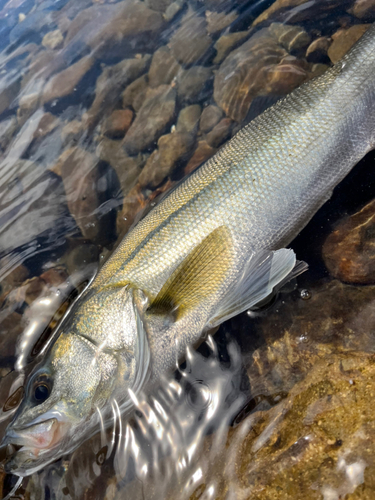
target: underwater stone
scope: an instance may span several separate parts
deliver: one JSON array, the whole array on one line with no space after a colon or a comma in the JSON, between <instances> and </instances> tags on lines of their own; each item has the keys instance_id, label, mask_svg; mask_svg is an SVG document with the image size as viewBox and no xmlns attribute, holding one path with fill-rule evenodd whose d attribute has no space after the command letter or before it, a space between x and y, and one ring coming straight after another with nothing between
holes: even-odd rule
<instances>
[{"instance_id":1,"label":"underwater stone","mask_svg":"<svg viewBox=\"0 0 375 500\"><path fill-rule=\"evenodd\" d=\"M169 6L171 4L172 0L145 0L145 4L151 9L155 11L161 12L165 12Z\"/></svg>"},{"instance_id":2,"label":"underwater stone","mask_svg":"<svg viewBox=\"0 0 375 500\"><path fill-rule=\"evenodd\" d=\"M343 220L328 237L323 246L323 259L331 275L345 282L359 284L366 284L375 283L375 201L372 201L361 210L355 214Z\"/></svg>"},{"instance_id":3,"label":"underwater stone","mask_svg":"<svg viewBox=\"0 0 375 500\"><path fill-rule=\"evenodd\" d=\"M95 60L90 56L85 56L71 66L52 77L47 83L44 89L42 99L43 103L48 103L52 101L72 94L79 83L91 68Z\"/></svg>"},{"instance_id":4,"label":"underwater stone","mask_svg":"<svg viewBox=\"0 0 375 500\"><path fill-rule=\"evenodd\" d=\"M269 28L270 32L275 35L279 44L283 47L289 52L295 51L303 48L308 46L311 41L311 37L302 27L296 26L287 25L279 23L272 23Z\"/></svg>"},{"instance_id":5,"label":"underwater stone","mask_svg":"<svg viewBox=\"0 0 375 500\"><path fill-rule=\"evenodd\" d=\"M177 77L177 93L180 100L186 102L195 102L204 100L207 96L207 90L212 78L212 69L204 66L194 66L188 69L180 71Z\"/></svg>"},{"instance_id":6,"label":"underwater stone","mask_svg":"<svg viewBox=\"0 0 375 500\"><path fill-rule=\"evenodd\" d=\"M182 8L185 4L185 0L176 0L176 1L170 4L163 15L164 19L168 22L172 20Z\"/></svg>"},{"instance_id":7,"label":"underwater stone","mask_svg":"<svg viewBox=\"0 0 375 500\"><path fill-rule=\"evenodd\" d=\"M356 0L353 7L351 8L349 12L351 13L355 16L360 19L369 19L373 20L375 15L375 1L373 0Z\"/></svg>"},{"instance_id":8,"label":"underwater stone","mask_svg":"<svg viewBox=\"0 0 375 500\"><path fill-rule=\"evenodd\" d=\"M73 120L67 123L63 128L61 132L61 138L63 146L71 145L77 142L81 136L83 132L83 126L81 121L77 120Z\"/></svg>"},{"instance_id":9,"label":"underwater stone","mask_svg":"<svg viewBox=\"0 0 375 500\"><path fill-rule=\"evenodd\" d=\"M231 136L231 133L233 122L230 118L223 118L206 136L206 140L208 144L214 148L218 148L221 144Z\"/></svg>"},{"instance_id":10,"label":"underwater stone","mask_svg":"<svg viewBox=\"0 0 375 500\"><path fill-rule=\"evenodd\" d=\"M355 25L347 29L341 29L332 36L333 41L328 50L328 55L332 62L335 63L339 61L350 49L354 44L367 30L372 24L363 24L361 25Z\"/></svg>"},{"instance_id":11,"label":"underwater stone","mask_svg":"<svg viewBox=\"0 0 375 500\"><path fill-rule=\"evenodd\" d=\"M180 27L172 36L170 40L169 45L174 56L178 62L184 65L191 65L203 59L210 47L212 42L206 31L206 22L204 18L199 16L193 11L190 9L181 23Z\"/></svg>"},{"instance_id":12,"label":"underwater stone","mask_svg":"<svg viewBox=\"0 0 375 500\"><path fill-rule=\"evenodd\" d=\"M110 138L122 138L125 134L129 128L133 119L133 113L129 108L124 110L117 110L113 111L111 115L106 119L103 125L103 134Z\"/></svg>"},{"instance_id":13,"label":"underwater stone","mask_svg":"<svg viewBox=\"0 0 375 500\"><path fill-rule=\"evenodd\" d=\"M158 141L158 148L152 153L147 162L139 177L139 182L142 187L154 188L158 186L177 168L186 160L191 150L194 140L190 133L186 133L174 132L160 137Z\"/></svg>"},{"instance_id":14,"label":"underwater stone","mask_svg":"<svg viewBox=\"0 0 375 500\"><path fill-rule=\"evenodd\" d=\"M141 151L148 148L153 145L156 140L160 137L171 123L175 114L176 90L167 85L162 85L155 89L152 97L151 97L144 102L130 128L125 136L123 143L126 152L131 155L135 155Z\"/></svg>"},{"instance_id":15,"label":"underwater stone","mask_svg":"<svg viewBox=\"0 0 375 500\"><path fill-rule=\"evenodd\" d=\"M217 33L225 28L237 19L238 15L236 11L229 12L228 15L221 11L220 13L216 12L207 10L205 14L206 18L207 26L207 33L212 34Z\"/></svg>"},{"instance_id":16,"label":"underwater stone","mask_svg":"<svg viewBox=\"0 0 375 500\"><path fill-rule=\"evenodd\" d=\"M63 43L64 39L60 30L58 29L48 33L43 37L42 41L42 45L48 48L53 50L61 47Z\"/></svg>"},{"instance_id":17,"label":"underwater stone","mask_svg":"<svg viewBox=\"0 0 375 500\"><path fill-rule=\"evenodd\" d=\"M219 122L223 115L223 111L215 105L208 105L203 111L200 118L199 127L201 132L206 133L213 129Z\"/></svg>"},{"instance_id":18,"label":"underwater stone","mask_svg":"<svg viewBox=\"0 0 375 500\"><path fill-rule=\"evenodd\" d=\"M276 36L268 27L259 31L241 46L230 54L221 65L215 76L214 85L214 98L216 102L232 120L240 122L246 117L252 100L259 95L273 94L278 95L287 94L309 78L306 62L289 55L285 48L280 45Z\"/></svg>"},{"instance_id":19,"label":"underwater stone","mask_svg":"<svg viewBox=\"0 0 375 500\"><path fill-rule=\"evenodd\" d=\"M201 115L201 106L197 104L191 105L186 107L181 110L178 116L176 127L176 132L186 132L190 133L195 134L198 127L198 123Z\"/></svg>"},{"instance_id":20,"label":"underwater stone","mask_svg":"<svg viewBox=\"0 0 375 500\"><path fill-rule=\"evenodd\" d=\"M197 147L189 161L184 170L185 175L189 174L208 159L215 154L217 150L208 144L205 139L198 142Z\"/></svg>"},{"instance_id":21,"label":"underwater stone","mask_svg":"<svg viewBox=\"0 0 375 500\"><path fill-rule=\"evenodd\" d=\"M128 107L132 107L136 112L140 109L144 102L144 98L146 94L148 87L148 75L142 75L126 87L122 94L122 105L124 108Z\"/></svg>"},{"instance_id":22,"label":"underwater stone","mask_svg":"<svg viewBox=\"0 0 375 500\"><path fill-rule=\"evenodd\" d=\"M180 67L176 60L171 53L170 49L166 46L160 48L154 53L148 75L150 87L156 87L163 84L170 84L179 71Z\"/></svg>"},{"instance_id":23,"label":"underwater stone","mask_svg":"<svg viewBox=\"0 0 375 500\"><path fill-rule=\"evenodd\" d=\"M315 40L311 43L307 49L306 54L306 58L308 62L317 63L325 63L329 62L328 55L328 50L332 42L332 39L325 37L320 37Z\"/></svg>"},{"instance_id":24,"label":"underwater stone","mask_svg":"<svg viewBox=\"0 0 375 500\"><path fill-rule=\"evenodd\" d=\"M217 53L213 61L215 65L216 64L220 64L227 56L230 52L243 42L244 39L249 36L250 32L248 31L242 31L240 32L231 33L222 35L216 42L214 46L217 52Z\"/></svg>"}]
</instances>

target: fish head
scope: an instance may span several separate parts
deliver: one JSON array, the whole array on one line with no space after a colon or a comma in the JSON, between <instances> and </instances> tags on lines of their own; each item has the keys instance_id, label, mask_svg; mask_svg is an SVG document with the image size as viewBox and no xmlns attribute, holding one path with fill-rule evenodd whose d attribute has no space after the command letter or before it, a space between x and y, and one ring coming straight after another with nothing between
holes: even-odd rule
<instances>
[{"instance_id":1,"label":"fish head","mask_svg":"<svg viewBox=\"0 0 375 500\"><path fill-rule=\"evenodd\" d=\"M79 444L97 431L100 424L110 425L113 408L123 412L132 407L131 391L137 393L143 386L148 374L149 355L147 339L141 318L142 309L146 307L146 301L129 288L116 289L106 289L89 297L77 308L43 361L32 373L25 387L24 397L8 429L1 445L13 445L9 449L17 449L5 462L4 469L8 472L24 476L31 474L65 454L74 450Z\"/></svg>"}]
</instances>

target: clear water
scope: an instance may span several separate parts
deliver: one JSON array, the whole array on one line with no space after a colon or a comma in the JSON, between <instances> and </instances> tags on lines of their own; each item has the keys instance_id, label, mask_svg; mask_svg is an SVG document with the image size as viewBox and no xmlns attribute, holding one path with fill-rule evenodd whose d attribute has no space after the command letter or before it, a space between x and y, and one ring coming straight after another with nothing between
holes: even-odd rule
<instances>
[{"instance_id":1,"label":"clear water","mask_svg":"<svg viewBox=\"0 0 375 500\"><path fill-rule=\"evenodd\" d=\"M300 260L308 262L310 270L280 292L266 308L242 314L226 323L196 351L189 349L185 363L173 374L168 374L157 389L138 398L133 416L124 419L114 405L112 422L74 452L24 480L15 494L16 476L1 474L2 494L27 499L170 499L268 499L305 498L310 499L373 498L375 470L372 366L375 343L373 306L375 286L345 285L331 277L322 258L322 245L339 222L372 201L375 183L373 152L360 162L291 245ZM196 64L219 72L215 44L222 35L249 31L244 40L275 22L301 27L313 38L334 35L340 28L374 21L374 9L362 21L351 12L354 2L302 2L298 6L287 5L255 28L251 23L274 3L270 0L254 2L197 2L174 4L178 12L158 30L140 34L135 30L119 44L117 37L89 41L105 26L110 31L116 20L105 7L116 2L11 0L0 2L0 341L0 436L16 411L25 380L64 313L131 226L156 203L160 196L188 173L189 157L204 134L192 141L188 152L157 185L145 184L137 190L137 178L158 137L132 155L132 160L114 160L124 132L106 132L105 120L112 111L122 109L122 93L129 84L127 73L109 75L105 85L114 85L89 126L86 120L92 111L98 77L125 59L141 60L172 41L186 15L208 20L207 11L233 15L228 24L212 34L206 49L196 61L181 64L185 71ZM177 124L178 112L188 105L198 104L203 108L213 103L213 73L192 97L178 98L175 112L158 136L169 133ZM59 79L53 79L56 98L46 99L46 87L56 75L87 57L93 60L73 86L79 67L58 91ZM304 60L306 75L318 70L305 62L306 46L290 49L293 61L272 97L286 92L284 83L297 71L295 61ZM44 35L59 28L64 39L53 49L41 45ZM73 36L70 30L80 12L90 7L95 16L79 24ZM64 163L60 160L65 151L77 147L84 152ZM184 58L198 49L182 40L178 49ZM181 88L188 78L184 72L166 85ZM250 119L249 115L230 124L232 134ZM109 153L106 158L97 151L110 138ZM326 56L321 56L321 64L330 63ZM167 8L150 2L152 8ZM77 125L67 132L66 125Z\"/></svg>"}]
</instances>

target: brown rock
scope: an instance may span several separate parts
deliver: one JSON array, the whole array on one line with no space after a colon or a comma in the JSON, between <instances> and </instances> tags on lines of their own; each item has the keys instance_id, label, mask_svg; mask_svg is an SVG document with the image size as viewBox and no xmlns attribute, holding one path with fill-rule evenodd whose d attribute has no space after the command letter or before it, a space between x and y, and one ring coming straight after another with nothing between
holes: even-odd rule
<instances>
[{"instance_id":1,"label":"brown rock","mask_svg":"<svg viewBox=\"0 0 375 500\"><path fill-rule=\"evenodd\" d=\"M135 80L130 84L125 89L122 94L122 104L124 108L128 107L132 107L137 113L143 104L148 87L148 75L143 75Z\"/></svg>"},{"instance_id":2,"label":"brown rock","mask_svg":"<svg viewBox=\"0 0 375 500\"><path fill-rule=\"evenodd\" d=\"M44 89L42 99L43 103L48 103L52 101L69 95L74 92L76 87L91 68L95 60L90 56L85 56L73 65L57 74L48 81Z\"/></svg>"},{"instance_id":3,"label":"brown rock","mask_svg":"<svg viewBox=\"0 0 375 500\"><path fill-rule=\"evenodd\" d=\"M30 94L24 95L20 98L19 102L19 106L17 110L17 122L21 127L34 112L35 112L39 105L40 95L39 93L32 93Z\"/></svg>"},{"instance_id":4,"label":"brown rock","mask_svg":"<svg viewBox=\"0 0 375 500\"><path fill-rule=\"evenodd\" d=\"M60 266L58 266L49 269L40 275L40 278L46 283L48 287L58 287L68 279L68 275L64 267Z\"/></svg>"},{"instance_id":5,"label":"brown rock","mask_svg":"<svg viewBox=\"0 0 375 500\"><path fill-rule=\"evenodd\" d=\"M95 91L95 100L85 116L85 124L89 129L93 129L102 118L104 113L109 114L113 109L117 103L122 91L132 82L147 70L150 60L150 55L139 58L126 59L113 66L106 67L97 80Z\"/></svg>"},{"instance_id":6,"label":"brown rock","mask_svg":"<svg viewBox=\"0 0 375 500\"><path fill-rule=\"evenodd\" d=\"M295 26L287 25L280 23L272 23L269 28L270 32L275 35L279 44L283 47L289 52L296 51L303 48L308 46L311 41L311 37L304 29L299 26Z\"/></svg>"},{"instance_id":7,"label":"brown rock","mask_svg":"<svg viewBox=\"0 0 375 500\"><path fill-rule=\"evenodd\" d=\"M67 123L63 128L61 132L61 138L63 146L70 144L76 143L83 134L83 126L81 121L76 120L72 120L72 121Z\"/></svg>"},{"instance_id":8,"label":"brown rock","mask_svg":"<svg viewBox=\"0 0 375 500\"><path fill-rule=\"evenodd\" d=\"M35 139L39 139L43 137L44 137L50 133L59 125L60 121L56 116L48 112L43 114L33 135L34 140Z\"/></svg>"},{"instance_id":9,"label":"brown rock","mask_svg":"<svg viewBox=\"0 0 375 500\"><path fill-rule=\"evenodd\" d=\"M122 138L130 127L133 117L133 113L129 108L124 110L117 110L113 111L111 115L105 120L103 127L103 134L110 138Z\"/></svg>"},{"instance_id":10,"label":"brown rock","mask_svg":"<svg viewBox=\"0 0 375 500\"><path fill-rule=\"evenodd\" d=\"M216 42L214 46L217 52L217 53L214 59L214 64L219 64L226 58L229 53L244 41L249 35L251 31L241 31L243 32L238 32L226 34L221 36Z\"/></svg>"},{"instance_id":11,"label":"brown rock","mask_svg":"<svg viewBox=\"0 0 375 500\"><path fill-rule=\"evenodd\" d=\"M213 129L219 122L222 117L223 113L221 109L214 105L208 105L203 111L200 118L199 127L201 132L206 133Z\"/></svg>"},{"instance_id":12,"label":"brown rock","mask_svg":"<svg viewBox=\"0 0 375 500\"><path fill-rule=\"evenodd\" d=\"M21 85L20 79L16 79L12 78L9 82L7 78L3 78L0 87L0 114L2 114L6 109L10 108L14 101L18 96Z\"/></svg>"},{"instance_id":13,"label":"brown rock","mask_svg":"<svg viewBox=\"0 0 375 500\"><path fill-rule=\"evenodd\" d=\"M207 134L206 139L207 143L214 148L218 148L222 143L230 137L233 123L230 118L224 118Z\"/></svg>"},{"instance_id":14,"label":"brown rock","mask_svg":"<svg viewBox=\"0 0 375 500\"><path fill-rule=\"evenodd\" d=\"M328 56L328 50L332 42L332 39L325 37L320 37L313 41L308 48L306 52L306 57L307 61L315 63L320 63L326 61Z\"/></svg>"},{"instance_id":15,"label":"brown rock","mask_svg":"<svg viewBox=\"0 0 375 500\"><path fill-rule=\"evenodd\" d=\"M217 33L225 28L237 19L238 15L236 11L233 11L227 14L223 12L219 12L211 11L207 10L205 14L206 18L207 26L207 33L212 34Z\"/></svg>"},{"instance_id":16,"label":"brown rock","mask_svg":"<svg viewBox=\"0 0 375 500\"><path fill-rule=\"evenodd\" d=\"M160 48L154 53L148 75L149 79L149 83L151 87L157 87L163 84L170 84L177 74L180 68L180 66L175 59L171 53L168 47L165 46Z\"/></svg>"},{"instance_id":17,"label":"brown rock","mask_svg":"<svg viewBox=\"0 0 375 500\"><path fill-rule=\"evenodd\" d=\"M176 128L176 132L185 132L195 134L201 114L201 106L197 104L188 106L181 110L178 116Z\"/></svg>"},{"instance_id":18,"label":"brown rock","mask_svg":"<svg viewBox=\"0 0 375 500\"><path fill-rule=\"evenodd\" d=\"M113 56L131 52L137 47L137 53L143 47L149 47L154 44L155 36L163 26L164 22L160 13L148 8L144 2L134 1L124 1L111 5L94 5L80 12L73 21L66 38L66 44L73 38L86 44L94 51L96 57L102 58L109 54Z\"/></svg>"},{"instance_id":19,"label":"brown rock","mask_svg":"<svg viewBox=\"0 0 375 500\"><path fill-rule=\"evenodd\" d=\"M196 149L194 153L190 159L184 170L185 175L187 175L193 171L208 159L216 153L216 149L212 147L204 140L203 141L199 141Z\"/></svg>"},{"instance_id":20,"label":"brown rock","mask_svg":"<svg viewBox=\"0 0 375 500\"><path fill-rule=\"evenodd\" d=\"M58 29L48 33L43 37L42 41L42 45L47 48L54 50L58 48L62 47L64 39L62 34L60 30Z\"/></svg>"},{"instance_id":21,"label":"brown rock","mask_svg":"<svg viewBox=\"0 0 375 500\"><path fill-rule=\"evenodd\" d=\"M194 142L193 136L187 133L174 132L163 136L158 141L158 148L152 153L139 177L139 184L143 187L155 188L159 185L180 165L185 161L189 153Z\"/></svg>"},{"instance_id":22,"label":"brown rock","mask_svg":"<svg viewBox=\"0 0 375 500\"><path fill-rule=\"evenodd\" d=\"M146 6L155 11L161 12L165 12L167 8L168 8L172 1L173 0L145 0Z\"/></svg>"},{"instance_id":23,"label":"brown rock","mask_svg":"<svg viewBox=\"0 0 375 500\"><path fill-rule=\"evenodd\" d=\"M173 119L175 114L175 109L176 93L174 89L167 85L163 85L155 89L155 94L150 98L146 100L140 109L135 119L127 133L123 142L124 147L128 154L134 155L149 147L161 136Z\"/></svg>"},{"instance_id":24,"label":"brown rock","mask_svg":"<svg viewBox=\"0 0 375 500\"><path fill-rule=\"evenodd\" d=\"M177 14L181 10L185 3L185 0L176 0L168 6L168 7L163 15L164 19L168 22L172 20Z\"/></svg>"},{"instance_id":25,"label":"brown rock","mask_svg":"<svg viewBox=\"0 0 375 500\"><path fill-rule=\"evenodd\" d=\"M211 45L211 38L207 35L206 28L206 23L204 19L189 9L183 20L179 29L171 37L169 45L174 56L178 62L184 65L190 65L202 60L208 51Z\"/></svg>"},{"instance_id":26,"label":"brown rock","mask_svg":"<svg viewBox=\"0 0 375 500\"><path fill-rule=\"evenodd\" d=\"M177 89L178 96L182 101L189 102L194 102L205 99L206 94L206 90L211 80L212 74L211 68L200 66L195 66L185 70L181 70L177 77L177 81L178 91Z\"/></svg>"},{"instance_id":27,"label":"brown rock","mask_svg":"<svg viewBox=\"0 0 375 500\"><path fill-rule=\"evenodd\" d=\"M97 156L111 165L111 167L115 170L119 180L123 196L126 196L137 180L144 164L145 163L142 157L131 157L126 154L119 141L115 141L105 138L103 138L98 145L96 152Z\"/></svg>"},{"instance_id":28,"label":"brown rock","mask_svg":"<svg viewBox=\"0 0 375 500\"><path fill-rule=\"evenodd\" d=\"M349 217L339 224L335 230L329 235L323 247L323 256L325 264L332 275L336 278L349 283L364 284L375 283L375 201L372 201L357 213Z\"/></svg>"},{"instance_id":29,"label":"brown rock","mask_svg":"<svg viewBox=\"0 0 375 500\"><path fill-rule=\"evenodd\" d=\"M117 233L123 237L126 233L133 223L136 217L139 212L146 207L146 200L144 196L141 191L140 187L137 183L126 196L123 202L122 210L118 212L116 225L117 229Z\"/></svg>"},{"instance_id":30,"label":"brown rock","mask_svg":"<svg viewBox=\"0 0 375 500\"><path fill-rule=\"evenodd\" d=\"M214 98L216 102L225 112L232 119L239 122L245 118L250 107L252 101L256 96L269 94L281 95L289 92L306 80L309 76L305 63L288 54L284 47L280 45L276 36L269 27L260 30L246 42L231 53L221 65L215 76L214 85Z\"/></svg>"},{"instance_id":31,"label":"brown rock","mask_svg":"<svg viewBox=\"0 0 375 500\"><path fill-rule=\"evenodd\" d=\"M365 19L369 18L373 19L375 14L375 1L373 0L356 0L354 4L354 5L350 11L353 15L360 19Z\"/></svg>"},{"instance_id":32,"label":"brown rock","mask_svg":"<svg viewBox=\"0 0 375 500\"><path fill-rule=\"evenodd\" d=\"M97 166L99 161L97 157L86 151L77 147L74 147L63 152L53 170L59 172L62 178L66 194L68 207L72 215L85 238L94 239L98 236L100 231L99 220L95 212L99 205L97 194L96 184L98 179L98 171Z\"/></svg>"},{"instance_id":33,"label":"brown rock","mask_svg":"<svg viewBox=\"0 0 375 500\"><path fill-rule=\"evenodd\" d=\"M369 24L364 24L362 25L355 25L347 29L342 29L335 33L332 37L333 41L328 50L328 55L332 62L335 63L339 61L349 50L354 44L367 30L371 25Z\"/></svg>"}]
</instances>

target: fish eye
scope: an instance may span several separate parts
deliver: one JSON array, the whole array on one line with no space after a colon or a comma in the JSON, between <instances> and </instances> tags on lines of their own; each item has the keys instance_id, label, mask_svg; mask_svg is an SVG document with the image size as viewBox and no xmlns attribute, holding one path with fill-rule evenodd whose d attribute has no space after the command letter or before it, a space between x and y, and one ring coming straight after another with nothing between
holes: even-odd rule
<instances>
[{"instance_id":1,"label":"fish eye","mask_svg":"<svg viewBox=\"0 0 375 500\"><path fill-rule=\"evenodd\" d=\"M51 386L50 382L48 378L44 376L45 377L39 378L35 381L35 382L33 386L32 393L33 398L35 403L40 404L44 402L50 396L51 390Z\"/></svg>"}]
</instances>

